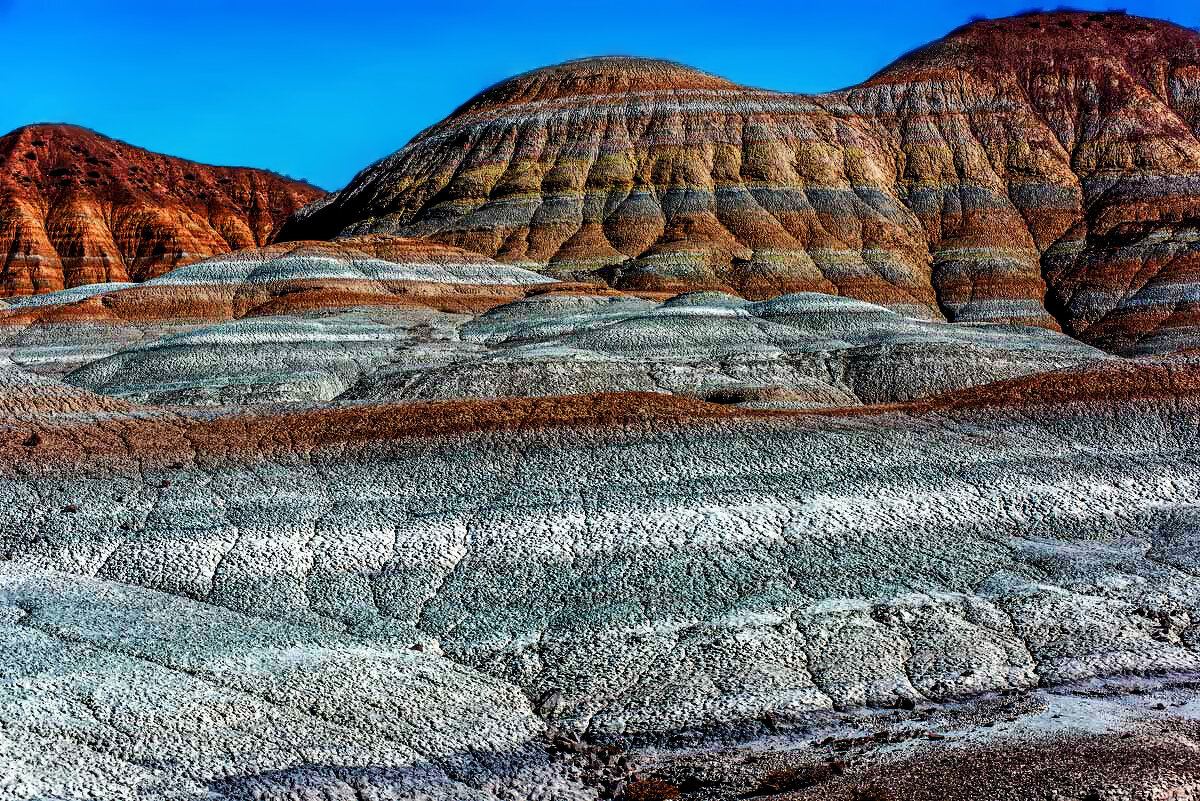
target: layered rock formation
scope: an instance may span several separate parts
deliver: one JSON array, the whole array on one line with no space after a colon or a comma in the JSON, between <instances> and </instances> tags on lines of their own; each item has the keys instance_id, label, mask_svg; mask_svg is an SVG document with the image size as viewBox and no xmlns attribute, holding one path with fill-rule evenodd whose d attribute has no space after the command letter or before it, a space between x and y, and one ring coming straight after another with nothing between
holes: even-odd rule
<instances>
[{"instance_id":1,"label":"layered rock formation","mask_svg":"<svg viewBox=\"0 0 1200 801\"><path fill-rule=\"evenodd\" d=\"M13 131L0 140L0 296L35 294L95 283L142 281L181 265L232 251L264 244L285 216L322 195L318 188L261 170L208 166L152 153L72 125L33 125Z\"/></svg>"},{"instance_id":2,"label":"layered rock formation","mask_svg":"<svg viewBox=\"0 0 1200 801\"><path fill-rule=\"evenodd\" d=\"M1162 352L1196 344L1200 190L1200 35L1170 24L1113 13L1064 12L974 23L903 58L860 86L815 97L753 90L675 64L626 58L589 59L531 72L488 89L394 155L364 170L344 189L304 209L285 224L279 238L326 238L381 230L428 238L564 277L601 276L617 287L645 289L722 289L758 299L800 290L848 295L910 314L954 321L1019 321L1063 330L1115 353Z\"/></svg>"},{"instance_id":3,"label":"layered rock formation","mask_svg":"<svg viewBox=\"0 0 1200 801\"><path fill-rule=\"evenodd\" d=\"M117 394L132 393L138 397L203 403L284 400L330 400L371 370L391 361L388 355L403 349L407 363L445 362L443 351L461 356L456 329L470 317L463 314L505 304L530 292L561 287L550 278L451 247L377 234L337 243L303 242L248 249L182 267L140 284L95 284L33 296L12 297L0 311L0 345L29 370L56 376L122 351L145 367L102 382ZM222 321L242 321L201 331L205 326Z\"/></svg>"},{"instance_id":4,"label":"layered rock formation","mask_svg":"<svg viewBox=\"0 0 1200 801\"><path fill-rule=\"evenodd\" d=\"M356 310L307 318L257 316L156 338L86 364L64 380L103 394L146 402L197 405L291 401L414 401L587 394L597 392L656 392L752 408L840 407L913 400L1003 379L1100 361L1105 354L1060 334L1037 329L972 328L907 320L879 306L822 295L793 295L755 304L728 295L682 295L660 304L629 296L610 297L547 291L494 309L477 318L407 307L373 311ZM36 363L37 348L25 348L13 357Z\"/></svg>"},{"instance_id":5,"label":"layered rock formation","mask_svg":"<svg viewBox=\"0 0 1200 801\"><path fill-rule=\"evenodd\" d=\"M888 777L917 798L1024 798L1051 790L1081 800L1080 774L1135 792L1198 787L1179 755L1195 754L1194 677L1200 674L1200 569L1195 546L1200 366L1187 354L1155 362L1116 358L1045 328L918 321L852 298L800 293L758 302L712 292L658 300L572 285L520 283L543 277L446 248L376 236L356 248L334 242L279 245L187 266L135 287L14 299L0 318L0 797L284 799L316 794L445 801L598 801L618 796L623 782L714 744L748 740L771 761L848 760L844 776L812 788L812 799L843 799L872 777ZM963 761L1002 772L1049 734L1035 779L1005 778L1008 797L945 764L929 729L951 738ZM745 797L759 774L732 768L690 799ZM423 304L439 280L464 290L486 310L441 311Z\"/></svg>"},{"instance_id":6,"label":"layered rock formation","mask_svg":"<svg viewBox=\"0 0 1200 801\"><path fill-rule=\"evenodd\" d=\"M525 113L518 150L535 155L605 119L605 138L650 108L631 152L653 164L647 189L573 191L574 166L611 177L630 162L603 143L554 156L555 192L423 199L412 212L361 224L425 233L416 239L382 232L271 244L213 257L135 284L116 280L0 302L0 799L283 801L300 798L387 798L402 801L632 801L657 777L660 796L709 801L756 797L860 801L878 784L907 801L993 801L1192 798L1200 796L1200 358L1195 351L1128 359L1054 330L1048 311L1100 309L1124 270L1146 265L1114 309L1069 332L1119 351L1174 350L1190 342L1186 136L1136 139L1125 113L1196 119L1184 100L1124 102L1119 79L1092 96L1093 78L1154 57L1173 29L1122 17L1054 15L976 26L891 68L892 81L809 100L746 91L677 67L611 61L580 79L578 65L493 89L396 159L411 171ZM1116 53L1073 78L1076 94L979 101L983 77L936 80L964 48L1005 87L1019 23L1040 43L1082 42L1084 23ZM615 282L560 281L477 251L526 200L541 209L495 253L513 262L551 251L570 201L614 205L604 237L653 235L655 252L596 267L586 234L572 259L546 257L548 272ZM791 166L718 186L694 162L695 149L745 165ZM1034 114L1071 162L1059 164L1052 141L1014 142L997 115ZM810 217L763 206L739 219L727 198L810 201ZM508 160L503 139L493 168L517 183L535 167ZM1099 117L1054 118L1049 102L1103 107ZM836 165L820 185L783 186L817 164ZM759 150L821 149L819 160L751 156ZM943 182L885 184L884 153L896 171ZM765 247L772 220L807 232ZM1192 85L1171 71L1144 92ZM830 138L769 138L807 125ZM1054 206L1055 185L1084 205ZM980 144L972 158L940 136ZM636 221L656 207L663 231Z\"/></svg>"},{"instance_id":7,"label":"layered rock formation","mask_svg":"<svg viewBox=\"0 0 1200 801\"><path fill-rule=\"evenodd\" d=\"M497 308L459 327L458 338L478 351L460 345L453 361L399 359L366 375L341 398L374 401L424 400L625 391L660 392L750 408L844 407L919 399L1008 378L1103 360L1105 354L1060 334L1037 329L969 327L909 320L877 305L812 293L789 295L757 303L718 293L681 295L660 304L631 297L615 298L546 293ZM95 388L82 374L69 379Z\"/></svg>"},{"instance_id":8,"label":"layered rock formation","mask_svg":"<svg viewBox=\"0 0 1200 801\"><path fill-rule=\"evenodd\" d=\"M9 298L0 326L22 326L34 323L97 321L196 321L235 319L247 316L364 306L417 306L483 309L522 295L529 286L557 283L545 276L449 246L383 235L347 239L337 242L293 242L247 249L181 267L139 284L117 283L89 285L36 296Z\"/></svg>"}]
</instances>

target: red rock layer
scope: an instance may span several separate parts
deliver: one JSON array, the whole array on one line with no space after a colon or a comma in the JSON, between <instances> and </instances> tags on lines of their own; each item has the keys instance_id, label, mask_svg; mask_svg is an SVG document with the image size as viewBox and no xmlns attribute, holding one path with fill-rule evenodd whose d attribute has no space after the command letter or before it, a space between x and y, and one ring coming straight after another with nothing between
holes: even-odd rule
<instances>
[{"instance_id":1,"label":"red rock layer","mask_svg":"<svg viewBox=\"0 0 1200 801\"><path fill-rule=\"evenodd\" d=\"M0 138L0 297L41 293L92 283L142 281L182 265L234 250L263 244L286 216L323 195L320 189L261 170L212 167L152 153L74 126L39 125L22 128Z\"/></svg>"},{"instance_id":2,"label":"red rock layer","mask_svg":"<svg viewBox=\"0 0 1200 801\"><path fill-rule=\"evenodd\" d=\"M1039 373L954 391L929 398L908 402L816 410L810 413L825 416L856 416L898 412L912 414L951 413L981 409L1013 409L1036 415L1037 408L1067 404L1096 409L1111 409L1113 404L1134 404L1156 402L1200 402L1200 363L1115 362L1080 368Z\"/></svg>"},{"instance_id":3,"label":"red rock layer","mask_svg":"<svg viewBox=\"0 0 1200 801\"><path fill-rule=\"evenodd\" d=\"M184 458L212 464L276 458L322 446L453 435L474 432L510 432L555 427L598 428L746 417L748 413L701 401L653 393L617 393L596 395L361 406L259 416L241 415L202 420L181 417L159 409L129 405L73 387L62 399L39 400L43 384L18 387L0 385L0 476L44 470L88 472L122 466L165 467Z\"/></svg>"},{"instance_id":4,"label":"red rock layer","mask_svg":"<svg viewBox=\"0 0 1200 801\"><path fill-rule=\"evenodd\" d=\"M1161 406L1167 416L1200 406L1200 365L1129 364L1030 376L917 402L824 410L750 410L658 393L606 393L586 395L344 406L266 415L233 415L204 419L184 417L163 409L133 405L73 387L47 392L47 388L62 386L38 379L6 384L0 369L0 475L150 469L192 459L213 466L282 457L328 446L368 446L375 442L487 432L508 433L560 427L597 430L627 428L652 430L681 425L803 421L805 425L824 425L820 419L887 415L1002 414L1014 410L1021 419L1057 422L1069 414L1080 420L1108 421L1123 432L1119 410L1131 406L1143 413L1151 403Z\"/></svg>"},{"instance_id":5,"label":"red rock layer","mask_svg":"<svg viewBox=\"0 0 1200 801\"><path fill-rule=\"evenodd\" d=\"M800 96L749 89L671 63L619 58L575 62L518 76L480 94L397 153L360 173L345 189L301 211L284 225L278 238L318 238L386 230L448 243L562 277L601 276L616 287L654 290L725 288L755 299L803 289L848 295L906 311L958 321L1016 321L1063 328L1091 343L1122 353L1167 351L1200 342L1200 52L1200 35L1170 24L1113 13L1062 12L974 23L906 57L860 86L822 96Z\"/></svg>"}]
</instances>

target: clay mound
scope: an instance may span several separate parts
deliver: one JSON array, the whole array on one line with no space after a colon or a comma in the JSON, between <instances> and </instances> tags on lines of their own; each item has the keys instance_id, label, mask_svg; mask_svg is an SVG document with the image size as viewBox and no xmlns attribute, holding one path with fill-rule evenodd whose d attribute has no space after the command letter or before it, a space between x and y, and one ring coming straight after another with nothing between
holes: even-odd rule
<instances>
[{"instance_id":1,"label":"clay mound","mask_svg":"<svg viewBox=\"0 0 1200 801\"><path fill-rule=\"evenodd\" d=\"M382 402L615 392L659 392L751 407L799 408L872 404L919 399L1002 379L1103 360L1106 355L1066 336L1034 327L957 325L904 318L887 309L851 299L808 293L752 303L730 295L697 292L658 303L638 298L556 294L536 295L492 310L461 326L459 338L486 348L478 352L461 351L454 360L435 365L402 358L365 375L341 400Z\"/></svg>"},{"instance_id":2,"label":"clay mound","mask_svg":"<svg viewBox=\"0 0 1200 801\"><path fill-rule=\"evenodd\" d=\"M552 279L531 271L497 263L485 257L455 248L398 237L376 235L333 242L285 243L245 250L177 269L146 283L151 286L210 285L229 285L243 287L298 282L335 284L374 283L388 292L413 284L468 284L512 286L545 284Z\"/></svg>"},{"instance_id":3,"label":"clay mound","mask_svg":"<svg viewBox=\"0 0 1200 801\"><path fill-rule=\"evenodd\" d=\"M10 309L32 309L44 307L52 307L70 304L108 293L136 286L133 282L104 282L84 285L35 295L7 297L3 308Z\"/></svg>"},{"instance_id":4,"label":"clay mound","mask_svg":"<svg viewBox=\"0 0 1200 801\"><path fill-rule=\"evenodd\" d=\"M331 400L378 366L400 360L428 367L473 353L474 347L455 342L461 318L436 312L488 308L521 297L528 288L553 285L547 277L443 245L378 235L335 243L288 243L246 250L185 266L139 285L95 285L19 299L0 316L0 340L26 368L54 376L76 371L71 380L100 392L139 401L209 405Z\"/></svg>"},{"instance_id":5,"label":"clay mound","mask_svg":"<svg viewBox=\"0 0 1200 801\"><path fill-rule=\"evenodd\" d=\"M73 371L65 380L91 390L139 402L197 405L291 402L388 402L651 392L753 407L802 408L887 403L915 400L1003 379L1103 360L1106 354L1058 333L1035 327L947 324L905 318L886 308L850 299L804 292L755 303L724 293L693 293L658 302L628 295L540 292L495 307L473 319L412 304L391 304L393 287L381 273L406 268L361 257L326 260L317 256L337 249L302 246L275 259L233 257L186 267L142 287L103 298L112 307L121 296L169 287L207 293L223 278L238 291L221 299L231 321L134 343L112 336L113 349ZM275 285L292 286L298 272L326 289L353 268L359 274L358 308L337 313L327 297L313 316L273 311L293 296ZM43 358L30 346L20 353L27 363ZM265 301L255 288L277 293Z\"/></svg>"},{"instance_id":6,"label":"clay mound","mask_svg":"<svg viewBox=\"0 0 1200 801\"><path fill-rule=\"evenodd\" d=\"M187 263L264 243L287 215L324 194L316 187L262 170L209 166L152 153L71 125L35 125L22 128L0 138L0 276L0 296L36 294L95 283L141 281Z\"/></svg>"},{"instance_id":7,"label":"clay mound","mask_svg":"<svg viewBox=\"0 0 1200 801\"><path fill-rule=\"evenodd\" d=\"M135 411L129 403L39 376L17 365L4 355L0 355L0 422L48 420L59 418L89 420L127 415Z\"/></svg>"},{"instance_id":8,"label":"clay mound","mask_svg":"<svg viewBox=\"0 0 1200 801\"><path fill-rule=\"evenodd\" d=\"M1193 247L1200 216L1200 35L1167 23L1114 13L1063 12L973 23L902 59L860 86L820 96L789 95L741 87L676 65L633 59L590 59L531 72L485 91L395 154L364 170L345 189L297 213L282 227L278 239L329 238L382 230L451 244L563 278L602 278L617 288L672 292L716 288L757 300L805 290L854 297L914 316L972 322L1018 322L1060 329L1114 353L1166 352L1197 342L1200 265Z\"/></svg>"},{"instance_id":9,"label":"clay mound","mask_svg":"<svg viewBox=\"0 0 1200 801\"><path fill-rule=\"evenodd\" d=\"M527 288L553 283L551 278L519 268L500 264L482 256L441 245L388 236L374 236L336 242L291 242L243 250L182 267L138 285L107 292L85 288L49 295L44 299L16 301L0 319L0 326L11 327L65 323L132 323L229 320L255 315L299 314L360 307L406 307L457 310L485 309L523 295Z\"/></svg>"},{"instance_id":10,"label":"clay mound","mask_svg":"<svg viewBox=\"0 0 1200 801\"><path fill-rule=\"evenodd\" d=\"M450 316L415 308L386 314L348 313L310 318L292 316L243 319L166 336L92 362L65 376L68 383L135 402L217 406L264 403L329 401L346 391L368 372L397 358L402 350L408 360L424 363L446 361L440 353L454 335Z\"/></svg>"}]
</instances>

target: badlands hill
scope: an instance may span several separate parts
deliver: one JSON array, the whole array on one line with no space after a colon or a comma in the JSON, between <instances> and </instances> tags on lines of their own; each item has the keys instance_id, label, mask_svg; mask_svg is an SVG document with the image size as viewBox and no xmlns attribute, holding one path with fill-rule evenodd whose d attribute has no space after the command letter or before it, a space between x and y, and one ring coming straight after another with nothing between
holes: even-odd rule
<instances>
[{"instance_id":1,"label":"badlands hill","mask_svg":"<svg viewBox=\"0 0 1200 801\"><path fill-rule=\"evenodd\" d=\"M287 215L323 195L316 187L261 170L207 166L142 150L72 125L32 125L0 137L0 296L26 295L97 283L146 280L180 265L240 249L262 245Z\"/></svg>"},{"instance_id":2,"label":"badlands hill","mask_svg":"<svg viewBox=\"0 0 1200 801\"><path fill-rule=\"evenodd\" d=\"M96 274L100 282L0 300L0 800L277 801L386 798L401 801L767 801L1119 801L1200 798L1200 362L1190 330L1196 214L1196 36L1168 25L1121 16L1061 14L976 24L906 58L859 88L810 99L752 91L673 65L616 59L557 67L496 86L342 191L295 216L281 240L262 245L266 222L239 249L160 272Z\"/></svg>"},{"instance_id":3,"label":"badlands hill","mask_svg":"<svg viewBox=\"0 0 1200 801\"><path fill-rule=\"evenodd\" d=\"M563 278L600 277L618 288L668 290L720 289L756 300L799 290L851 296L915 316L965 322L1014 321L1059 329L1113 353L1163 352L1197 343L1197 224L1200 209L1200 34L1163 22L1112 13L1064 12L973 23L903 58L859 86L812 97L746 88L676 64L629 58L588 59L530 72L485 90L395 154L364 170L343 190L304 208L283 225L279 239L321 239L379 231L429 238Z\"/></svg>"}]
</instances>

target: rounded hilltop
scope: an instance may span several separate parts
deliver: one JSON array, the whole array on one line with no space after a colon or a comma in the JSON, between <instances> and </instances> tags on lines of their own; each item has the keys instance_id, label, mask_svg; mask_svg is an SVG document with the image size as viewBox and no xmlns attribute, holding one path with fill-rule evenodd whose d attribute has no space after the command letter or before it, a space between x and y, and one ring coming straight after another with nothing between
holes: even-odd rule
<instances>
[{"instance_id":1,"label":"rounded hilltop","mask_svg":"<svg viewBox=\"0 0 1200 801\"><path fill-rule=\"evenodd\" d=\"M619 290L666 292L720 290L757 300L807 290L853 297L911 316L958 322L1034 325L1058 329L1114 353L1161 352L1195 341L1197 307L1188 301L1199 274L1189 222L1200 214L1200 34L1170 23L1108 12L1039 12L969 24L900 59L863 84L815 97L752 89L672 62L620 57L580 60L525 73L485 90L392 155L363 170L346 188L294 214L280 229L278 239L325 239L377 232L438 241L560 279L602 281Z\"/></svg>"},{"instance_id":2,"label":"rounded hilltop","mask_svg":"<svg viewBox=\"0 0 1200 801\"><path fill-rule=\"evenodd\" d=\"M1200 33L1164 20L1134 16L1121 11L1060 11L1032 11L1010 17L975 20L956 29L940 39L909 52L868 80L865 85L894 79L897 74L927 69L964 68L978 73L998 69L1044 70L1069 62L1077 66L1088 61L1124 62L1148 67L1163 60L1179 64L1195 64L1200 57Z\"/></svg>"},{"instance_id":3,"label":"rounded hilltop","mask_svg":"<svg viewBox=\"0 0 1200 801\"><path fill-rule=\"evenodd\" d=\"M740 86L723 78L672 61L628 56L601 56L574 60L529 71L504 80L480 92L457 109L449 119L515 104L591 95L623 94L668 89L693 90L736 89Z\"/></svg>"}]
</instances>

